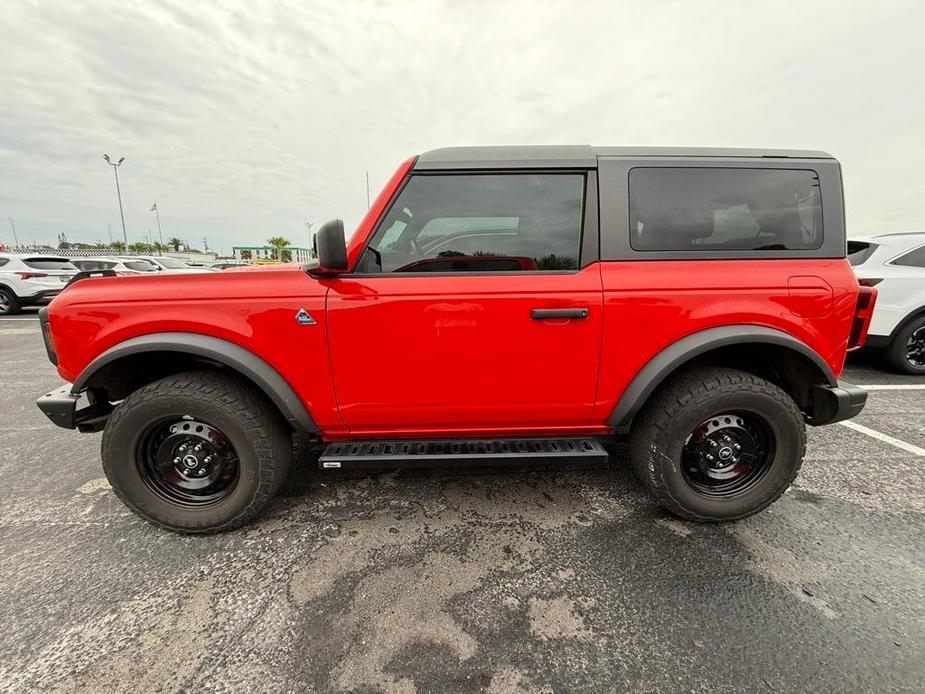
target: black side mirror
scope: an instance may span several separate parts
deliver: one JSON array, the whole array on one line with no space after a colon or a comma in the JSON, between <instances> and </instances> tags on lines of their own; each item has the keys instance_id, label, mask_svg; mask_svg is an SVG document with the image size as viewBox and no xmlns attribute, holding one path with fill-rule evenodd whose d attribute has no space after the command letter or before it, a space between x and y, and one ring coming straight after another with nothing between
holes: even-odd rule
<instances>
[{"instance_id":1,"label":"black side mirror","mask_svg":"<svg viewBox=\"0 0 925 694\"><path fill-rule=\"evenodd\" d=\"M341 273L348 269L347 254L343 221L338 218L327 222L320 227L314 236L314 245L317 257L317 264L305 269L313 274L326 275L333 275Z\"/></svg>"}]
</instances>

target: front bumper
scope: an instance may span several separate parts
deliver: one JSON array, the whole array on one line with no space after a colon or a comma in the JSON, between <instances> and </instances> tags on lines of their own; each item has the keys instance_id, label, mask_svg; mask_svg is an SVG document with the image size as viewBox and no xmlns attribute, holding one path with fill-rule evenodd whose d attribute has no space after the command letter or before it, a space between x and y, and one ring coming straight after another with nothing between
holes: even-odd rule
<instances>
[{"instance_id":1,"label":"front bumper","mask_svg":"<svg viewBox=\"0 0 925 694\"><path fill-rule=\"evenodd\" d=\"M37 406L54 424L67 429L77 429L82 432L92 432L101 431L114 407L107 401L95 401L92 391L87 391L87 405L78 410L78 405L84 394L72 394L70 384L66 384L57 389L39 397L36 401Z\"/></svg>"},{"instance_id":2,"label":"front bumper","mask_svg":"<svg viewBox=\"0 0 925 694\"><path fill-rule=\"evenodd\" d=\"M812 407L812 414L808 421L813 425L831 424L851 418L861 412L865 405L867 398L867 391L860 387L840 380L837 386L813 386L811 391Z\"/></svg>"}]
</instances>

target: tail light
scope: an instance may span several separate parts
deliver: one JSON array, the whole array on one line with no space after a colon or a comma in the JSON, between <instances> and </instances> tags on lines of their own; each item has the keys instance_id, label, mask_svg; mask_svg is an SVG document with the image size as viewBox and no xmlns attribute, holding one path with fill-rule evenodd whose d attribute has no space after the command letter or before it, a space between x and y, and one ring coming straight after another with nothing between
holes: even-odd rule
<instances>
[{"instance_id":1,"label":"tail light","mask_svg":"<svg viewBox=\"0 0 925 694\"><path fill-rule=\"evenodd\" d=\"M857 349L863 345L866 339L872 316L877 295L877 289L869 285L861 284L857 300L855 313L852 322L848 345L849 350Z\"/></svg>"},{"instance_id":2,"label":"tail light","mask_svg":"<svg viewBox=\"0 0 925 694\"><path fill-rule=\"evenodd\" d=\"M884 280L881 278L867 278L863 279L859 279L859 285L863 287L873 287L882 282Z\"/></svg>"},{"instance_id":3,"label":"tail light","mask_svg":"<svg viewBox=\"0 0 925 694\"><path fill-rule=\"evenodd\" d=\"M37 278L42 277L46 277L50 276L46 273L18 271L20 272L15 272L20 278L24 280Z\"/></svg>"}]
</instances>

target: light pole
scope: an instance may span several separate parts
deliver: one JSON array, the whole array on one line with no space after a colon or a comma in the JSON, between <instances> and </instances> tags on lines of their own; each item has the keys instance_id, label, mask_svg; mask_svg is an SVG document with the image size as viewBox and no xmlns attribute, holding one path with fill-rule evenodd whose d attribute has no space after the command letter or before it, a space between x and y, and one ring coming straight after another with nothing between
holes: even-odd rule
<instances>
[{"instance_id":1,"label":"light pole","mask_svg":"<svg viewBox=\"0 0 925 694\"><path fill-rule=\"evenodd\" d=\"M18 239L15 228L15 225L12 217L8 217L12 231L14 240L14 247L19 247Z\"/></svg>"},{"instance_id":2,"label":"light pole","mask_svg":"<svg viewBox=\"0 0 925 694\"><path fill-rule=\"evenodd\" d=\"M155 201L151 209L155 214L157 222L157 226L159 234L159 239L161 246L161 251L158 252L163 253L163 237L160 223L159 218L159 213L157 208L157 204Z\"/></svg>"},{"instance_id":3,"label":"light pole","mask_svg":"<svg viewBox=\"0 0 925 694\"><path fill-rule=\"evenodd\" d=\"M104 159L113 169L115 176L120 213L123 231L124 242L126 252L128 247L127 236L122 205L118 174L118 169L126 158L124 157L120 158L117 162L113 163L108 154L102 154Z\"/></svg>"}]
</instances>

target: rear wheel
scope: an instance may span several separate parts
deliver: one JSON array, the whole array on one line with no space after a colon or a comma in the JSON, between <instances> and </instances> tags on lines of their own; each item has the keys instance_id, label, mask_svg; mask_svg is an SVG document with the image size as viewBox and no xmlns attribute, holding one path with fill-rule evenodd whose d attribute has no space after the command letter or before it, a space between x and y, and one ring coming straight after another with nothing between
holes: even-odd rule
<instances>
[{"instance_id":1,"label":"rear wheel","mask_svg":"<svg viewBox=\"0 0 925 694\"><path fill-rule=\"evenodd\" d=\"M19 313L21 308L16 296L8 289L0 287L0 315L13 315Z\"/></svg>"},{"instance_id":2,"label":"rear wheel","mask_svg":"<svg viewBox=\"0 0 925 694\"><path fill-rule=\"evenodd\" d=\"M901 372L911 374L925 374L925 314L912 320L899 332L885 351L885 357L890 365Z\"/></svg>"},{"instance_id":3,"label":"rear wheel","mask_svg":"<svg viewBox=\"0 0 925 694\"><path fill-rule=\"evenodd\" d=\"M741 518L763 510L781 495L793 481L801 465L805 449L805 428L801 414L792 398L774 384L750 374L726 368L704 368L679 376L660 388L636 419L630 435L630 459L637 476L661 505L676 515L699 521L720 521Z\"/></svg>"},{"instance_id":4,"label":"rear wheel","mask_svg":"<svg viewBox=\"0 0 925 694\"><path fill-rule=\"evenodd\" d=\"M150 522L177 532L210 533L233 529L254 518L279 489L288 471L291 455L291 438L272 405L257 391L232 376L205 371L173 375L150 384L133 393L117 406L105 428L102 443L103 468L118 497L132 510Z\"/></svg>"}]
</instances>

